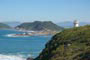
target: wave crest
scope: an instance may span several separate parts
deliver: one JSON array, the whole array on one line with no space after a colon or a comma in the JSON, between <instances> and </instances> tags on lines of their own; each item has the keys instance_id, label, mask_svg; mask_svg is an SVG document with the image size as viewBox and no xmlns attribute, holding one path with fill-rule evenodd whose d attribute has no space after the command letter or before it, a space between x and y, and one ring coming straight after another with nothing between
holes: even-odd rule
<instances>
[{"instance_id":1,"label":"wave crest","mask_svg":"<svg viewBox=\"0 0 90 60\"><path fill-rule=\"evenodd\" d=\"M26 60L23 56L19 55L15 56L17 55L4 55L0 54L0 60Z\"/></svg>"}]
</instances>

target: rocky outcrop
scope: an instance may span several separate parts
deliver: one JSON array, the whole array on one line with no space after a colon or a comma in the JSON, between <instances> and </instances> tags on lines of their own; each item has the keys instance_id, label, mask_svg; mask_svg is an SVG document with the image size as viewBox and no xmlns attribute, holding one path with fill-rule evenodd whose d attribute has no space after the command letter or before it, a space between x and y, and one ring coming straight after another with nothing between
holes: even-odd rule
<instances>
[{"instance_id":1,"label":"rocky outcrop","mask_svg":"<svg viewBox=\"0 0 90 60\"><path fill-rule=\"evenodd\" d=\"M32 58L27 58L27 60L35 60Z\"/></svg>"}]
</instances>

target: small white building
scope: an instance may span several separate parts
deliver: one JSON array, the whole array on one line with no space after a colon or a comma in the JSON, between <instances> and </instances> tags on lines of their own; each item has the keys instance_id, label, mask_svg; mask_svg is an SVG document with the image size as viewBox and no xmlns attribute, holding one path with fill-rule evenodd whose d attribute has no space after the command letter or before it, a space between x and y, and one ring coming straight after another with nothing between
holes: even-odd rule
<instances>
[{"instance_id":1,"label":"small white building","mask_svg":"<svg viewBox=\"0 0 90 60\"><path fill-rule=\"evenodd\" d=\"M75 20L74 23L74 27L79 27L79 21Z\"/></svg>"}]
</instances>

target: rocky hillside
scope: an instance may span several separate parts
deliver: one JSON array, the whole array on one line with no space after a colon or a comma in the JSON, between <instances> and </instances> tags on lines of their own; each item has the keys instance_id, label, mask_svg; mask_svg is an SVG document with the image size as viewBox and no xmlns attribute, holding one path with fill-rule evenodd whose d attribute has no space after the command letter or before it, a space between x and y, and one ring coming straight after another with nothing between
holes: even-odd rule
<instances>
[{"instance_id":1,"label":"rocky hillside","mask_svg":"<svg viewBox=\"0 0 90 60\"><path fill-rule=\"evenodd\" d=\"M2 23L0 23L0 29L7 29L12 28L6 24Z\"/></svg>"},{"instance_id":2,"label":"rocky hillside","mask_svg":"<svg viewBox=\"0 0 90 60\"><path fill-rule=\"evenodd\" d=\"M63 31L59 33L54 36L53 37L46 45L45 49L43 49L43 51L41 53L35 60L90 60L90 26L84 26L82 27L74 28L66 30Z\"/></svg>"},{"instance_id":3,"label":"rocky hillside","mask_svg":"<svg viewBox=\"0 0 90 60\"><path fill-rule=\"evenodd\" d=\"M42 22L40 21L36 21L34 22L28 23L24 23L16 27L16 28L28 30L39 31L44 31L42 30L47 31L47 30L54 31L59 31L63 29L62 27L58 26L52 22L50 21L46 21Z\"/></svg>"}]
</instances>

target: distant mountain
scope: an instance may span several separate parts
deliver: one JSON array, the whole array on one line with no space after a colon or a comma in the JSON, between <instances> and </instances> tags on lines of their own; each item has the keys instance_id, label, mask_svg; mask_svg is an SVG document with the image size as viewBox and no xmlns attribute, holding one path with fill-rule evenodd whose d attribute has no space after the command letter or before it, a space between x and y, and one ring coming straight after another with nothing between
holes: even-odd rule
<instances>
[{"instance_id":1,"label":"distant mountain","mask_svg":"<svg viewBox=\"0 0 90 60\"><path fill-rule=\"evenodd\" d=\"M12 27L15 27L21 24L21 22L2 22Z\"/></svg>"},{"instance_id":2,"label":"distant mountain","mask_svg":"<svg viewBox=\"0 0 90 60\"><path fill-rule=\"evenodd\" d=\"M6 24L2 23L0 23L0 29L7 29L12 28Z\"/></svg>"},{"instance_id":3,"label":"distant mountain","mask_svg":"<svg viewBox=\"0 0 90 60\"><path fill-rule=\"evenodd\" d=\"M27 29L26 30L41 31L59 31L63 29L64 28L57 25L50 21L43 21L45 22L38 21L34 21L36 22L31 22L23 23L15 28Z\"/></svg>"},{"instance_id":4,"label":"distant mountain","mask_svg":"<svg viewBox=\"0 0 90 60\"><path fill-rule=\"evenodd\" d=\"M74 26L73 23L74 22L69 21L58 23L56 24L65 28L70 28ZM90 24L90 22L80 22L80 26L82 26Z\"/></svg>"}]
</instances>

